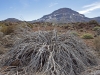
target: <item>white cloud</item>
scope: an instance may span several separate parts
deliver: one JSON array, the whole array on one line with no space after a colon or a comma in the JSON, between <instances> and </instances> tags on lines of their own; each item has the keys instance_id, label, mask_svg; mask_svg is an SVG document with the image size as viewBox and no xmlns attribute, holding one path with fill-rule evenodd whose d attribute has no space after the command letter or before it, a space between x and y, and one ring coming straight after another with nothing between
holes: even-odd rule
<instances>
[{"instance_id":1,"label":"white cloud","mask_svg":"<svg viewBox=\"0 0 100 75\"><path fill-rule=\"evenodd\" d=\"M52 3L48 6L51 7L52 7L58 4L59 3Z\"/></svg>"},{"instance_id":2,"label":"white cloud","mask_svg":"<svg viewBox=\"0 0 100 75\"><path fill-rule=\"evenodd\" d=\"M98 4L96 1L95 3L94 3L87 5L83 6L83 8L87 8L92 7Z\"/></svg>"},{"instance_id":3,"label":"white cloud","mask_svg":"<svg viewBox=\"0 0 100 75\"><path fill-rule=\"evenodd\" d=\"M95 10L98 9L100 9L100 2L98 2L88 5L83 6L83 8L86 8L84 10L80 11L78 11L79 13L84 14L90 13Z\"/></svg>"}]
</instances>

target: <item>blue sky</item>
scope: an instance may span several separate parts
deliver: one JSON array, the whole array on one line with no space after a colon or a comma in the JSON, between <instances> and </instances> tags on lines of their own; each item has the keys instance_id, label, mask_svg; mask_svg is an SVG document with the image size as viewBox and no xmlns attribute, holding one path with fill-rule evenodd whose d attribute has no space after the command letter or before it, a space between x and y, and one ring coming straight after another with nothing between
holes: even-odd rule
<instances>
[{"instance_id":1,"label":"blue sky","mask_svg":"<svg viewBox=\"0 0 100 75\"><path fill-rule=\"evenodd\" d=\"M60 8L70 8L81 13L82 14L83 14L87 17L95 17L100 16L100 0L0 0L0 20L3 20L9 18L16 18L21 20L25 19L23 20L29 21L41 18L44 14L45 15L49 14L56 10Z\"/></svg>"}]
</instances>

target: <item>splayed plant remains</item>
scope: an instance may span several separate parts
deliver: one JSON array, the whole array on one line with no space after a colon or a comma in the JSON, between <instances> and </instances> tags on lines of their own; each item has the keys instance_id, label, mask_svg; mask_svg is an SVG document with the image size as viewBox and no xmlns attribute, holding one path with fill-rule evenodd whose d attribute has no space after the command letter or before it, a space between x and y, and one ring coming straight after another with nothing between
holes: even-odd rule
<instances>
[{"instance_id":1,"label":"splayed plant remains","mask_svg":"<svg viewBox=\"0 0 100 75\"><path fill-rule=\"evenodd\" d=\"M19 40L16 41L15 45L10 52L6 54L0 62L2 63L1 67L6 66L14 66L14 68L9 69L9 70L8 74L13 75L13 74L24 75L77 75L79 74L87 68L92 66L97 65L96 58L95 60L93 56L89 51L90 49L77 37L73 35L69 32L62 34L58 35L56 30L52 31L40 31L27 33L23 35L24 37ZM22 33L21 34L22 36Z\"/></svg>"}]
</instances>

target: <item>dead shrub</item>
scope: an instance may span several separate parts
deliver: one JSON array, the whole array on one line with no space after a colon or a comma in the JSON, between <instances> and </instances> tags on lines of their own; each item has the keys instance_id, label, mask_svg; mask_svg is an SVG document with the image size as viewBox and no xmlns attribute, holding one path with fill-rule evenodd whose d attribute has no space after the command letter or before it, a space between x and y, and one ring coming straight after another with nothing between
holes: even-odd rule
<instances>
[{"instance_id":1,"label":"dead shrub","mask_svg":"<svg viewBox=\"0 0 100 75\"><path fill-rule=\"evenodd\" d=\"M15 46L11 49L9 53L6 54L0 62L1 66L11 66L12 63L15 63L12 65L17 67L15 68L11 68L7 74L12 75L17 73L17 75L39 75L37 74L46 75L77 75L79 74L87 68L92 66L97 65L97 62L93 55L89 52L90 48L87 47L82 41L82 40L68 32L67 33L58 35L56 30L48 32L46 31L30 32L25 29L22 33L21 31L21 36L23 36L24 37L16 41ZM19 71L19 69L22 69L22 71ZM17 60L19 61L16 61Z\"/></svg>"},{"instance_id":2,"label":"dead shrub","mask_svg":"<svg viewBox=\"0 0 100 75\"><path fill-rule=\"evenodd\" d=\"M100 54L100 36L96 37L94 41L94 45L97 52L98 51Z\"/></svg>"}]
</instances>

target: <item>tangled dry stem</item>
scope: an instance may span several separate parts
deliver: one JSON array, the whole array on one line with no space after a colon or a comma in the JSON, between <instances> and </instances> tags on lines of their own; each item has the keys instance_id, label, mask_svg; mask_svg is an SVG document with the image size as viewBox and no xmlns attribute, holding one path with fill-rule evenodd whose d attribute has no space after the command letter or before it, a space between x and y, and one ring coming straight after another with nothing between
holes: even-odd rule
<instances>
[{"instance_id":1,"label":"tangled dry stem","mask_svg":"<svg viewBox=\"0 0 100 75\"><path fill-rule=\"evenodd\" d=\"M20 39L15 42L15 45L10 52L6 54L3 58L1 62L2 65L0 66L14 66L12 69L11 67L7 73L11 75L45 75L77 75L81 73L83 71L88 67L95 65L97 65L97 63L93 56L89 51L90 50L80 39L75 36L71 34L70 35L70 31L66 33L62 34L58 34L56 30L52 31L40 31L34 32L23 30L23 33L22 31L21 36L24 37Z\"/></svg>"}]
</instances>

